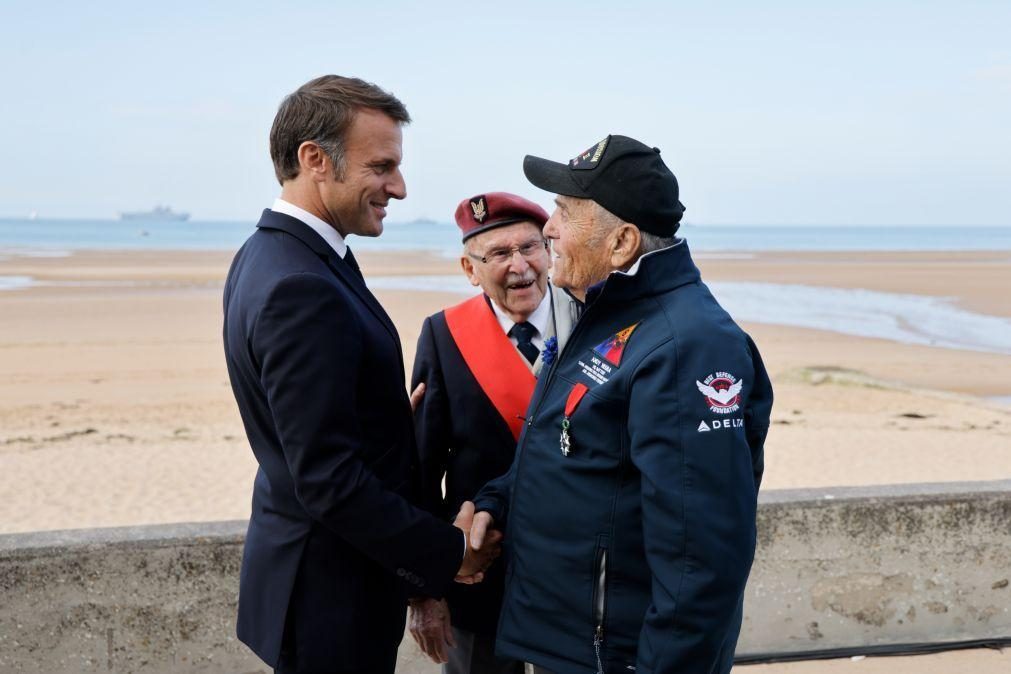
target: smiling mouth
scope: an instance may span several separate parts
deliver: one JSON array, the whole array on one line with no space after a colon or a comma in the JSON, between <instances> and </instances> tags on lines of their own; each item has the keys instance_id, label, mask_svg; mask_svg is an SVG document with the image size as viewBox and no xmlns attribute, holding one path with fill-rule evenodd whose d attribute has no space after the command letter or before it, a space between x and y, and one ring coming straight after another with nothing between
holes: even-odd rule
<instances>
[{"instance_id":1,"label":"smiling mouth","mask_svg":"<svg viewBox=\"0 0 1011 674\"><path fill-rule=\"evenodd\" d=\"M514 283L506 286L508 290L522 290L530 287L534 284L535 280L530 280L530 281Z\"/></svg>"},{"instance_id":2,"label":"smiling mouth","mask_svg":"<svg viewBox=\"0 0 1011 674\"><path fill-rule=\"evenodd\" d=\"M370 202L370 205L375 209L380 212L381 215L386 216L386 208L387 204L384 203Z\"/></svg>"}]
</instances>

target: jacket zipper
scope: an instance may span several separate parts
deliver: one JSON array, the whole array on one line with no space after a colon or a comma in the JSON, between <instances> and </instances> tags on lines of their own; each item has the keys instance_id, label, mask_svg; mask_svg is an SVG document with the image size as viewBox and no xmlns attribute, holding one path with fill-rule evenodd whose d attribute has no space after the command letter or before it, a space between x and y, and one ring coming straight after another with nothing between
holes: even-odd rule
<instances>
[{"instance_id":1,"label":"jacket zipper","mask_svg":"<svg viewBox=\"0 0 1011 674\"><path fill-rule=\"evenodd\" d=\"M606 580L606 547L602 551L600 566L598 566L594 600L594 611L597 624L594 637L594 645L598 668L597 674L604 674L600 657L600 650L603 639L603 618L606 601L603 590ZM552 363L546 374L546 380L536 407L525 421L528 429L532 426L544 402L545 394L552 382L555 373L564 354L559 353ZM518 448L517 469L509 501L509 513L513 512L518 491L517 486L521 481L521 475L528 436L526 432L523 437L523 441ZM592 305L585 308L573 328L566 343L567 348L574 344L582 326L586 323L586 316L593 309Z\"/></svg>"},{"instance_id":2,"label":"jacket zipper","mask_svg":"<svg viewBox=\"0 0 1011 674\"><path fill-rule=\"evenodd\" d=\"M601 550L596 572L594 595L594 615L595 629L593 642L597 665L597 674L603 674L601 655L601 648L604 636L604 622L606 606L606 580L607 558L607 548Z\"/></svg>"}]
</instances>

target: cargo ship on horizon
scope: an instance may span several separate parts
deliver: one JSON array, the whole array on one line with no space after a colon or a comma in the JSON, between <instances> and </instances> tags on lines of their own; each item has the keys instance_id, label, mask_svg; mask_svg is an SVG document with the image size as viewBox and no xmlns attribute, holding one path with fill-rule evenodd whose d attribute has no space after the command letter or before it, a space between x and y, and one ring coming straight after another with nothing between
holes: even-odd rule
<instances>
[{"instance_id":1,"label":"cargo ship on horizon","mask_svg":"<svg viewBox=\"0 0 1011 674\"><path fill-rule=\"evenodd\" d=\"M185 221L189 219L189 213L172 211L171 207L158 205L150 211L121 212L119 216L121 220L150 221Z\"/></svg>"}]
</instances>

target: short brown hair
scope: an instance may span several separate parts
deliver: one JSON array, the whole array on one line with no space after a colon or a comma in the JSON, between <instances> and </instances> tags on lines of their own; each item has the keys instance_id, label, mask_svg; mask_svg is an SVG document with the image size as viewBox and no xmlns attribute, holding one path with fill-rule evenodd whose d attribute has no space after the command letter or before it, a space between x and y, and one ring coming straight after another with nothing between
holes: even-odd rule
<instances>
[{"instance_id":1,"label":"short brown hair","mask_svg":"<svg viewBox=\"0 0 1011 674\"><path fill-rule=\"evenodd\" d=\"M373 109L381 112L403 125L411 121L405 106L396 97L373 84L357 78L349 78L336 75L326 75L307 82L281 102L270 132L270 152L278 181L283 185L284 181L294 179L299 173L298 149L303 142L312 141L321 147L331 159L338 179L342 179L344 168L344 139L356 112L361 109Z\"/></svg>"}]
</instances>

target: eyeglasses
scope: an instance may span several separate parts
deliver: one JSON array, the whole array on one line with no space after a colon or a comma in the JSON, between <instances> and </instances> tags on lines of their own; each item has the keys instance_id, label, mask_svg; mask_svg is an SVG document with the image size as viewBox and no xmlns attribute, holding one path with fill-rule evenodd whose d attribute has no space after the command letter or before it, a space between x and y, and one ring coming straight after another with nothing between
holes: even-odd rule
<instances>
[{"instance_id":1,"label":"eyeglasses","mask_svg":"<svg viewBox=\"0 0 1011 674\"><path fill-rule=\"evenodd\" d=\"M511 260L515 252L519 252L522 257L529 261L538 255L542 250L546 250L548 246L548 241L544 239L539 239L526 242L518 246L496 249L489 251L485 256L479 256L469 253L467 255L485 264L502 265L508 264Z\"/></svg>"}]
</instances>

